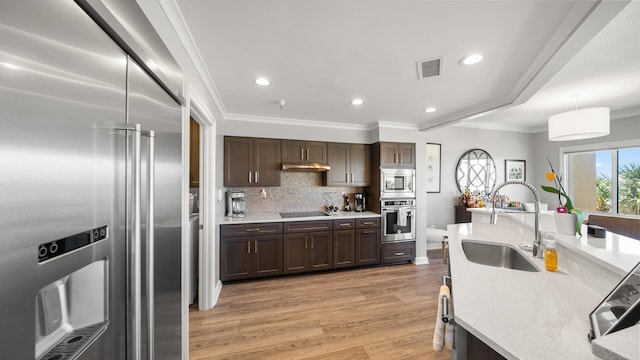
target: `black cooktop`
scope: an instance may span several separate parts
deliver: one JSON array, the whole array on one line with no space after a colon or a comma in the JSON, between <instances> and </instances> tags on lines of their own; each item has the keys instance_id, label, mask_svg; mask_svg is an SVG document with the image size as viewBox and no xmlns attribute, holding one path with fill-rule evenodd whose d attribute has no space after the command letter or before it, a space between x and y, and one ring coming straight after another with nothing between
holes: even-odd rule
<instances>
[{"instance_id":1,"label":"black cooktop","mask_svg":"<svg viewBox=\"0 0 640 360\"><path fill-rule=\"evenodd\" d=\"M321 211L304 211L300 212L283 212L279 213L282 218L289 218L302 217L323 216L328 216L327 214Z\"/></svg>"}]
</instances>

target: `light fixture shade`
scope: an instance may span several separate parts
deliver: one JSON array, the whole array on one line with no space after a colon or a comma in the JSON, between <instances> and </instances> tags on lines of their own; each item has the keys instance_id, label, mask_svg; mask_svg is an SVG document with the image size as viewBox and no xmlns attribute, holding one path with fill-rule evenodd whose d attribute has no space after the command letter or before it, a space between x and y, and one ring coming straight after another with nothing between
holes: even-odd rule
<instances>
[{"instance_id":1,"label":"light fixture shade","mask_svg":"<svg viewBox=\"0 0 640 360\"><path fill-rule=\"evenodd\" d=\"M592 138L609 135L610 131L610 109L606 107L597 107L595 108L586 108L562 113L551 116L548 120L548 136L550 141L566 141Z\"/></svg>"}]
</instances>

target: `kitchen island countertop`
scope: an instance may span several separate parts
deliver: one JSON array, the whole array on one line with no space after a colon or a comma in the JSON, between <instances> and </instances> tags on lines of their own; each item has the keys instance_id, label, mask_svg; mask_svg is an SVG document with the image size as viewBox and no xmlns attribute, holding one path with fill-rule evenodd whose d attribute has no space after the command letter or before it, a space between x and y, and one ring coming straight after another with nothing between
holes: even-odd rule
<instances>
[{"instance_id":1,"label":"kitchen island countertop","mask_svg":"<svg viewBox=\"0 0 640 360\"><path fill-rule=\"evenodd\" d=\"M559 248L560 266L557 272L546 272L542 259L533 258L530 252L521 251L538 266L539 272L527 272L481 265L467 260L460 241L467 239L509 244L517 247L521 244L530 244L532 239L519 237L517 232L503 227L481 223L451 225L448 226L454 314L456 323L508 359L598 359L587 338L590 329L589 314L606 295L595 290L572 275L562 262L563 251ZM572 251L580 251L574 242L581 242L575 237L553 234L559 242L571 244ZM601 249L594 249L595 255L602 259ZM603 338L594 340L598 345ZM583 237L584 244L588 242L587 237ZM617 284L611 282L611 289Z\"/></svg>"}]
</instances>

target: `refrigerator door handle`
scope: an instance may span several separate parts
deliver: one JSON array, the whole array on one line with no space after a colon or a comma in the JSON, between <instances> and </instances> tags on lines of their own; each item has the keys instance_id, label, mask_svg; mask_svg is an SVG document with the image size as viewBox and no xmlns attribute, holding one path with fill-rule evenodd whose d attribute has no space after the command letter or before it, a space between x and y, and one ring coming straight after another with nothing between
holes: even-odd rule
<instances>
[{"instance_id":1,"label":"refrigerator door handle","mask_svg":"<svg viewBox=\"0 0 640 360\"><path fill-rule=\"evenodd\" d=\"M141 154L141 146L142 126L139 124L127 125L124 129L130 132L132 140L130 158L131 163L130 192L130 205L131 217L129 220L131 225L129 234L128 255L128 264L129 268L127 272L129 285L128 294L130 305L131 316L129 317L131 333L129 348L131 352L132 360L141 360L141 347L142 339L141 334L142 320L142 297L141 288L142 284L141 263Z\"/></svg>"},{"instance_id":2,"label":"refrigerator door handle","mask_svg":"<svg viewBox=\"0 0 640 360\"><path fill-rule=\"evenodd\" d=\"M154 325L155 311L154 307L155 293L154 284L155 280L154 273L154 251L155 247L154 218L155 168L155 131L145 131L142 135L148 138L147 147L147 190L146 238L146 290L147 298L146 308L147 318L146 331L147 359L154 359Z\"/></svg>"}]
</instances>

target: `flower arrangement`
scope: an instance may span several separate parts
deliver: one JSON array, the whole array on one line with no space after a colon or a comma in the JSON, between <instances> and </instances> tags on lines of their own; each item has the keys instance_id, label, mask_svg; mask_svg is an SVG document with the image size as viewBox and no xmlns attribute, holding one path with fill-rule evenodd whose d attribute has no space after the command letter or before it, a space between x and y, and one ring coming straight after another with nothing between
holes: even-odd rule
<instances>
[{"instance_id":1,"label":"flower arrangement","mask_svg":"<svg viewBox=\"0 0 640 360\"><path fill-rule=\"evenodd\" d=\"M550 160L547 158L550 171L546 172L545 177L550 182L554 182L555 187L542 185L541 188L547 192L557 194L558 196L559 205L556 210L559 213L571 213L576 214L577 218L576 225L576 232L581 235L581 226L583 219L583 214L582 210L574 207L571 198L567 194L562 184L562 175L556 173Z\"/></svg>"}]
</instances>

